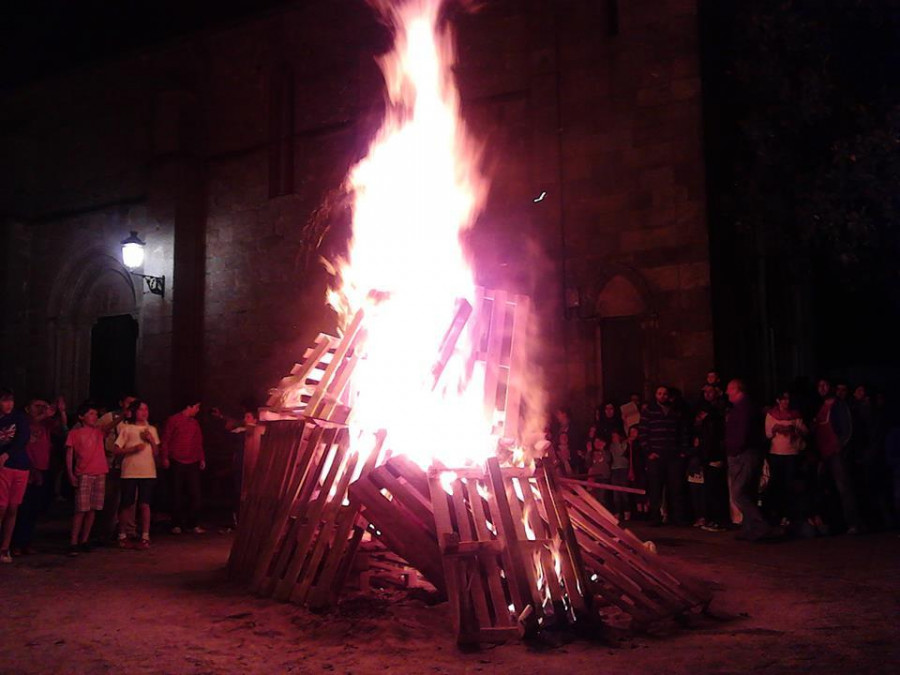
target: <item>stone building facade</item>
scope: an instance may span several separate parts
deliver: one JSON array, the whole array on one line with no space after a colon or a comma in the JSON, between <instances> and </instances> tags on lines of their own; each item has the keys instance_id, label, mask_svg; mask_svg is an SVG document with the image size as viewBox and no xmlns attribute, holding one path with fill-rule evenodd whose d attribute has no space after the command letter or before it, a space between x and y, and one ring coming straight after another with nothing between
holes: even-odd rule
<instances>
[{"instance_id":1,"label":"stone building facade","mask_svg":"<svg viewBox=\"0 0 900 675\"><path fill-rule=\"evenodd\" d=\"M102 389L98 368L113 369L133 349L135 386L162 413L172 409L182 392L195 391L227 409L248 395L261 399L318 331L332 329L333 318L324 306L325 274L317 257L341 235L339 226L326 233L311 215L334 197L349 169L364 153L383 112L382 80L372 56L387 50L391 37L362 0L318 0L285 4L282 8L8 92L0 105L3 330L0 379L22 390L63 393L76 401ZM533 295L541 329L540 358L551 399L580 407L666 382L692 391L713 359L702 149L697 0L491 0L477 13L452 16L458 40L458 78L466 121L485 146L484 167L493 182L488 204L469 241L481 283ZM120 262L119 243L133 229L148 242L145 274L166 275L166 297L153 296Z\"/></svg>"}]
</instances>

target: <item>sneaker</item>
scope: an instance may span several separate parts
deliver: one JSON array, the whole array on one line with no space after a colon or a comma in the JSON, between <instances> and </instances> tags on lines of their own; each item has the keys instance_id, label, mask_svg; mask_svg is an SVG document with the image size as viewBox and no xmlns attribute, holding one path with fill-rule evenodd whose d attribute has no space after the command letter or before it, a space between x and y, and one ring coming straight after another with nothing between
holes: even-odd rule
<instances>
[{"instance_id":1,"label":"sneaker","mask_svg":"<svg viewBox=\"0 0 900 675\"><path fill-rule=\"evenodd\" d=\"M197 526L192 529L193 534L203 534L207 531L205 529L199 526Z\"/></svg>"},{"instance_id":2,"label":"sneaker","mask_svg":"<svg viewBox=\"0 0 900 675\"><path fill-rule=\"evenodd\" d=\"M134 545L132 541L126 537L120 537L118 540L118 547L121 549L133 549Z\"/></svg>"},{"instance_id":3,"label":"sneaker","mask_svg":"<svg viewBox=\"0 0 900 675\"><path fill-rule=\"evenodd\" d=\"M11 564L13 561L9 550L5 550L0 553L0 563L5 564Z\"/></svg>"},{"instance_id":4,"label":"sneaker","mask_svg":"<svg viewBox=\"0 0 900 675\"><path fill-rule=\"evenodd\" d=\"M135 547L139 550L148 550L151 545L149 539L142 538Z\"/></svg>"},{"instance_id":5,"label":"sneaker","mask_svg":"<svg viewBox=\"0 0 900 675\"><path fill-rule=\"evenodd\" d=\"M70 544L69 546L67 555L70 557L77 557L80 552L80 548L78 544Z\"/></svg>"},{"instance_id":6,"label":"sneaker","mask_svg":"<svg viewBox=\"0 0 900 675\"><path fill-rule=\"evenodd\" d=\"M179 535L182 534L182 528L178 526L176 526L171 528L171 534L175 535Z\"/></svg>"},{"instance_id":7,"label":"sneaker","mask_svg":"<svg viewBox=\"0 0 900 675\"><path fill-rule=\"evenodd\" d=\"M692 526L695 528L702 528L707 525L705 518L700 517L702 518L699 518L694 522Z\"/></svg>"}]
</instances>

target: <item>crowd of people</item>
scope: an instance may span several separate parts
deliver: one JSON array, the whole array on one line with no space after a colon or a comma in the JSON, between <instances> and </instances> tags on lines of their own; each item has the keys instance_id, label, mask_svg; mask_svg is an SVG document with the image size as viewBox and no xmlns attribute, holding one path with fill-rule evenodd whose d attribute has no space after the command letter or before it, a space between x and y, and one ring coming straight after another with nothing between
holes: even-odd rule
<instances>
[{"instance_id":1,"label":"crowd of people","mask_svg":"<svg viewBox=\"0 0 900 675\"><path fill-rule=\"evenodd\" d=\"M147 402L131 394L121 396L116 409L108 410L90 401L79 406L75 419L70 417L63 397L52 403L41 397L29 397L19 409L12 389L0 389L0 563L11 563L14 556L31 553L36 524L55 498L64 500L65 484L70 485L73 508L68 553L72 557L91 550L92 546L112 541L122 548L145 550L151 547L152 504L166 502L171 515L169 527L172 534L205 532L199 521L201 474L206 468L203 433L197 417L201 407L200 399L188 399L164 422L162 435L150 421L150 410ZM256 420L251 413L242 420L227 419L215 408L210 415L222 421L225 429L239 433ZM169 492L163 501L157 493ZM240 478L240 466L236 466L235 475Z\"/></svg>"},{"instance_id":2,"label":"crowd of people","mask_svg":"<svg viewBox=\"0 0 900 675\"><path fill-rule=\"evenodd\" d=\"M851 390L847 383L819 379L814 396L801 386L780 392L766 409L754 404L742 379L732 379L724 388L717 372L710 371L693 403L672 387L658 386L653 400L645 404L637 393L623 404L611 400L598 407L590 423L579 427L566 408L557 410L548 429L551 459L563 474L592 483L597 497L622 520L644 519L653 524L690 525L716 533L739 527L738 538L760 540L792 535L802 537L896 527L900 513L900 418L890 413L882 396L874 396L862 383Z\"/></svg>"}]
</instances>

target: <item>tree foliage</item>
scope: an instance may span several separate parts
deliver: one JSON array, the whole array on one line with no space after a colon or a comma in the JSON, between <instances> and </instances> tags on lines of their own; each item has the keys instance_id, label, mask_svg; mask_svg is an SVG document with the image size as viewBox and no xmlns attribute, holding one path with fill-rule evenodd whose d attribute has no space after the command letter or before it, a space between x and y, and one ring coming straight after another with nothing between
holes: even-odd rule
<instances>
[{"instance_id":1,"label":"tree foliage","mask_svg":"<svg viewBox=\"0 0 900 675\"><path fill-rule=\"evenodd\" d=\"M898 280L896 259L900 251L900 100L900 19L898 3L885 0L764 0L733 4L730 44L725 57L727 104L736 123L733 174L723 196L725 208L744 235L761 243L768 255L808 250L837 273L858 284Z\"/></svg>"}]
</instances>

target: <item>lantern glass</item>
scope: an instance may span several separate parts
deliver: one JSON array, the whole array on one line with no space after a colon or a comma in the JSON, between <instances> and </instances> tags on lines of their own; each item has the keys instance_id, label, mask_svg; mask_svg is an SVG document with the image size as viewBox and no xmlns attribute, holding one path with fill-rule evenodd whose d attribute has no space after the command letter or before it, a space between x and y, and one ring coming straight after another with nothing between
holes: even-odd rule
<instances>
[{"instance_id":1,"label":"lantern glass","mask_svg":"<svg viewBox=\"0 0 900 675\"><path fill-rule=\"evenodd\" d=\"M141 267L144 262L144 245L133 242L122 244L122 257L124 265L128 268L133 270Z\"/></svg>"}]
</instances>

